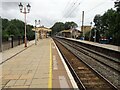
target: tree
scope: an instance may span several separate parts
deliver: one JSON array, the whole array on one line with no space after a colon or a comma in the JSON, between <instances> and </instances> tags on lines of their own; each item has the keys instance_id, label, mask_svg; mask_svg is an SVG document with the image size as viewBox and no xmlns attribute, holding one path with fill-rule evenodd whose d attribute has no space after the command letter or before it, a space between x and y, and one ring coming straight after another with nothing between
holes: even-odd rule
<instances>
[{"instance_id":1,"label":"tree","mask_svg":"<svg viewBox=\"0 0 120 90\"><path fill-rule=\"evenodd\" d=\"M14 37L14 39L18 39L18 37L19 37L23 38L24 36L24 29L25 27L24 24L25 26L24 22L17 19L13 19L9 21L8 19L2 19L2 37L3 41L7 41L10 36L13 35ZM34 39L34 32L32 30L33 26L31 25L27 25L27 35L29 39L29 40Z\"/></svg>"},{"instance_id":2,"label":"tree","mask_svg":"<svg viewBox=\"0 0 120 90\"><path fill-rule=\"evenodd\" d=\"M117 40L113 42L118 44L116 45L120 45L120 38L119 40L120 36L120 0L116 0L114 7L115 7L117 12L115 20L115 25L116 23L115 28L116 33L114 34L114 38L112 39Z\"/></svg>"},{"instance_id":3,"label":"tree","mask_svg":"<svg viewBox=\"0 0 120 90\"><path fill-rule=\"evenodd\" d=\"M114 7L118 10L116 11L120 13L120 1L118 0L117 0L113 3L115 3Z\"/></svg>"},{"instance_id":4,"label":"tree","mask_svg":"<svg viewBox=\"0 0 120 90\"><path fill-rule=\"evenodd\" d=\"M20 35L20 33L18 29L14 24L10 24L5 30L6 33L10 36L10 35L14 35L15 38L17 36Z\"/></svg>"},{"instance_id":5,"label":"tree","mask_svg":"<svg viewBox=\"0 0 120 90\"><path fill-rule=\"evenodd\" d=\"M100 36L101 34L102 36L102 32L104 32L102 29L102 25L101 21L102 23L101 18L101 14L100 16L99 14L95 16L93 22L94 20L95 26L93 30L94 34L96 29L96 41L99 42Z\"/></svg>"},{"instance_id":6,"label":"tree","mask_svg":"<svg viewBox=\"0 0 120 90\"><path fill-rule=\"evenodd\" d=\"M6 26L10 25L9 24L9 20L7 19L2 19L2 30L5 30Z\"/></svg>"},{"instance_id":7,"label":"tree","mask_svg":"<svg viewBox=\"0 0 120 90\"><path fill-rule=\"evenodd\" d=\"M116 20L116 15L117 15L116 11L112 9L109 9L106 13L105 12L101 18L102 24L104 30L104 34L106 37L110 37L111 35L116 33L118 31L115 29L116 25L117 24L115 18Z\"/></svg>"},{"instance_id":8,"label":"tree","mask_svg":"<svg viewBox=\"0 0 120 90\"><path fill-rule=\"evenodd\" d=\"M111 36L112 38L112 44L119 45L120 45L120 39L119 41L120 35L120 1L116 2L115 3L116 10L110 9L101 16L100 15L96 15L94 18L95 28L98 32L99 31L97 35L100 35L101 37L105 37L109 39Z\"/></svg>"},{"instance_id":9,"label":"tree","mask_svg":"<svg viewBox=\"0 0 120 90\"><path fill-rule=\"evenodd\" d=\"M52 26L51 30L52 28L52 35L53 35L65 29L67 30L71 28L75 28L79 26L74 22L65 22L65 24L61 22L57 22Z\"/></svg>"},{"instance_id":10,"label":"tree","mask_svg":"<svg viewBox=\"0 0 120 90\"><path fill-rule=\"evenodd\" d=\"M67 30L71 28L75 28L79 26L74 22L66 22L65 25L65 29Z\"/></svg>"},{"instance_id":11,"label":"tree","mask_svg":"<svg viewBox=\"0 0 120 90\"><path fill-rule=\"evenodd\" d=\"M56 34L57 32L61 32L59 31L66 29L64 27L64 23L60 22L56 22L52 27L51 30L52 28L52 35Z\"/></svg>"},{"instance_id":12,"label":"tree","mask_svg":"<svg viewBox=\"0 0 120 90\"><path fill-rule=\"evenodd\" d=\"M32 27L33 28L35 27L31 25L27 25L27 39L30 40L34 39L35 35L36 34L32 31Z\"/></svg>"}]
</instances>

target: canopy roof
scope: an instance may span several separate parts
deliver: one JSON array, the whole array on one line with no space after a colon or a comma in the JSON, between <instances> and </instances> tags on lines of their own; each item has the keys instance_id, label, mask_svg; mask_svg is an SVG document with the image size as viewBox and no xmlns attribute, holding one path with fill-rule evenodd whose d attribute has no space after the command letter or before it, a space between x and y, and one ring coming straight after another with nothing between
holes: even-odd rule
<instances>
[{"instance_id":1,"label":"canopy roof","mask_svg":"<svg viewBox=\"0 0 120 90\"><path fill-rule=\"evenodd\" d=\"M36 31L34 30L39 31L46 31L51 32L52 30L48 28L44 27L36 27L36 29L34 28L31 30Z\"/></svg>"},{"instance_id":2,"label":"canopy roof","mask_svg":"<svg viewBox=\"0 0 120 90\"><path fill-rule=\"evenodd\" d=\"M61 33L66 32L64 33L71 32L70 30L69 30L62 30Z\"/></svg>"},{"instance_id":3,"label":"canopy roof","mask_svg":"<svg viewBox=\"0 0 120 90\"><path fill-rule=\"evenodd\" d=\"M82 32L77 29L69 29L67 30L63 30L59 32L62 33L72 33L70 32L75 31Z\"/></svg>"}]
</instances>

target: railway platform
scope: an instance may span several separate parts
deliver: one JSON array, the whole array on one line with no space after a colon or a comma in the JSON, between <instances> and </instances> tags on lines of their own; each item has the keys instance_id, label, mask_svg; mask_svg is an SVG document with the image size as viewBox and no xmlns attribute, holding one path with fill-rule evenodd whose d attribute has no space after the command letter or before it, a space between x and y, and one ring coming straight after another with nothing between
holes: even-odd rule
<instances>
[{"instance_id":1,"label":"railway platform","mask_svg":"<svg viewBox=\"0 0 120 90\"><path fill-rule=\"evenodd\" d=\"M95 42L88 41L84 40L80 40L69 38L68 39L80 42L87 44L88 44L99 47L111 50L115 51L120 52L120 46L111 45L107 44L102 44Z\"/></svg>"},{"instance_id":2,"label":"railway platform","mask_svg":"<svg viewBox=\"0 0 120 90\"><path fill-rule=\"evenodd\" d=\"M9 89L10 88L15 88L28 89L26 90L33 88L78 88L71 74L60 53L54 42L51 38L46 38L48 39L42 39L37 42L37 45L34 45L34 41L29 42L28 48L24 49L24 46L22 45L9 50L6 50L3 54L3 59L1 62L0 66L2 70L2 79L1 77L2 83L2 89L5 90Z\"/></svg>"}]
</instances>

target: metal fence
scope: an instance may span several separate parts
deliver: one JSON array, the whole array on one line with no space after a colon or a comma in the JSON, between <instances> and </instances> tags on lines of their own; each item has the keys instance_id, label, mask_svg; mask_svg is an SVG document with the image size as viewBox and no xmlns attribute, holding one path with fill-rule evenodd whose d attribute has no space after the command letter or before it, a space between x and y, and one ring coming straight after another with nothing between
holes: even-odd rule
<instances>
[{"instance_id":1,"label":"metal fence","mask_svg":"<svg viewBox=\"0 0 120 90\"><path fill-rule=\"evenodd\" d=\"M24 43L25 42L21 39L19 40L15 40L11 41L11 40L4 42L2 42L0 50L0 52L7 50L14 47Z\"/></svg>"}]
</instances>

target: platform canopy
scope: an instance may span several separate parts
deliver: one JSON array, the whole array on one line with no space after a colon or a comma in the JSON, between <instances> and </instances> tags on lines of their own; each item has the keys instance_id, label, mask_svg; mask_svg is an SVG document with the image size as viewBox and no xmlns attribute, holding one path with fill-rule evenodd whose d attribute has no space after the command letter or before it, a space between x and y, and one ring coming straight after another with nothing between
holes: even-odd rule
<instances>
[{"instance_id":1,"label":"platform canopy","mask_svg":"<svg viewBox=\"0 0 120 90\"><path fill-rule=\"evenodd\" d=\"M81 31L77 29L70 29L66 30L63 30L59 32L62 33L72 33L73 31L77 31L81 33Z\"/></svg>"},{"instance_id":2,"label":"platform canopy","mask_svg":"<svg viewBox=\"0 0 120 90\"><path fill-rule=\"evenodd\" d=\"M44 31L51 32L52 30L48 28L41 26L43 27L36 27L36 29L34 28L31 30L36 31L34 30L39 31Z\"/></svg>"},{"instance_id":3,"label":"platform canopy","mask_svg":"<svg viewBox=\"0 0 120 90\"><path fill-rule=\"evenodd\" d=\"M67 33L71 32L70 28L69 30L65 30L59 31L62 33Z\"/></svg>"}]
</instances>

